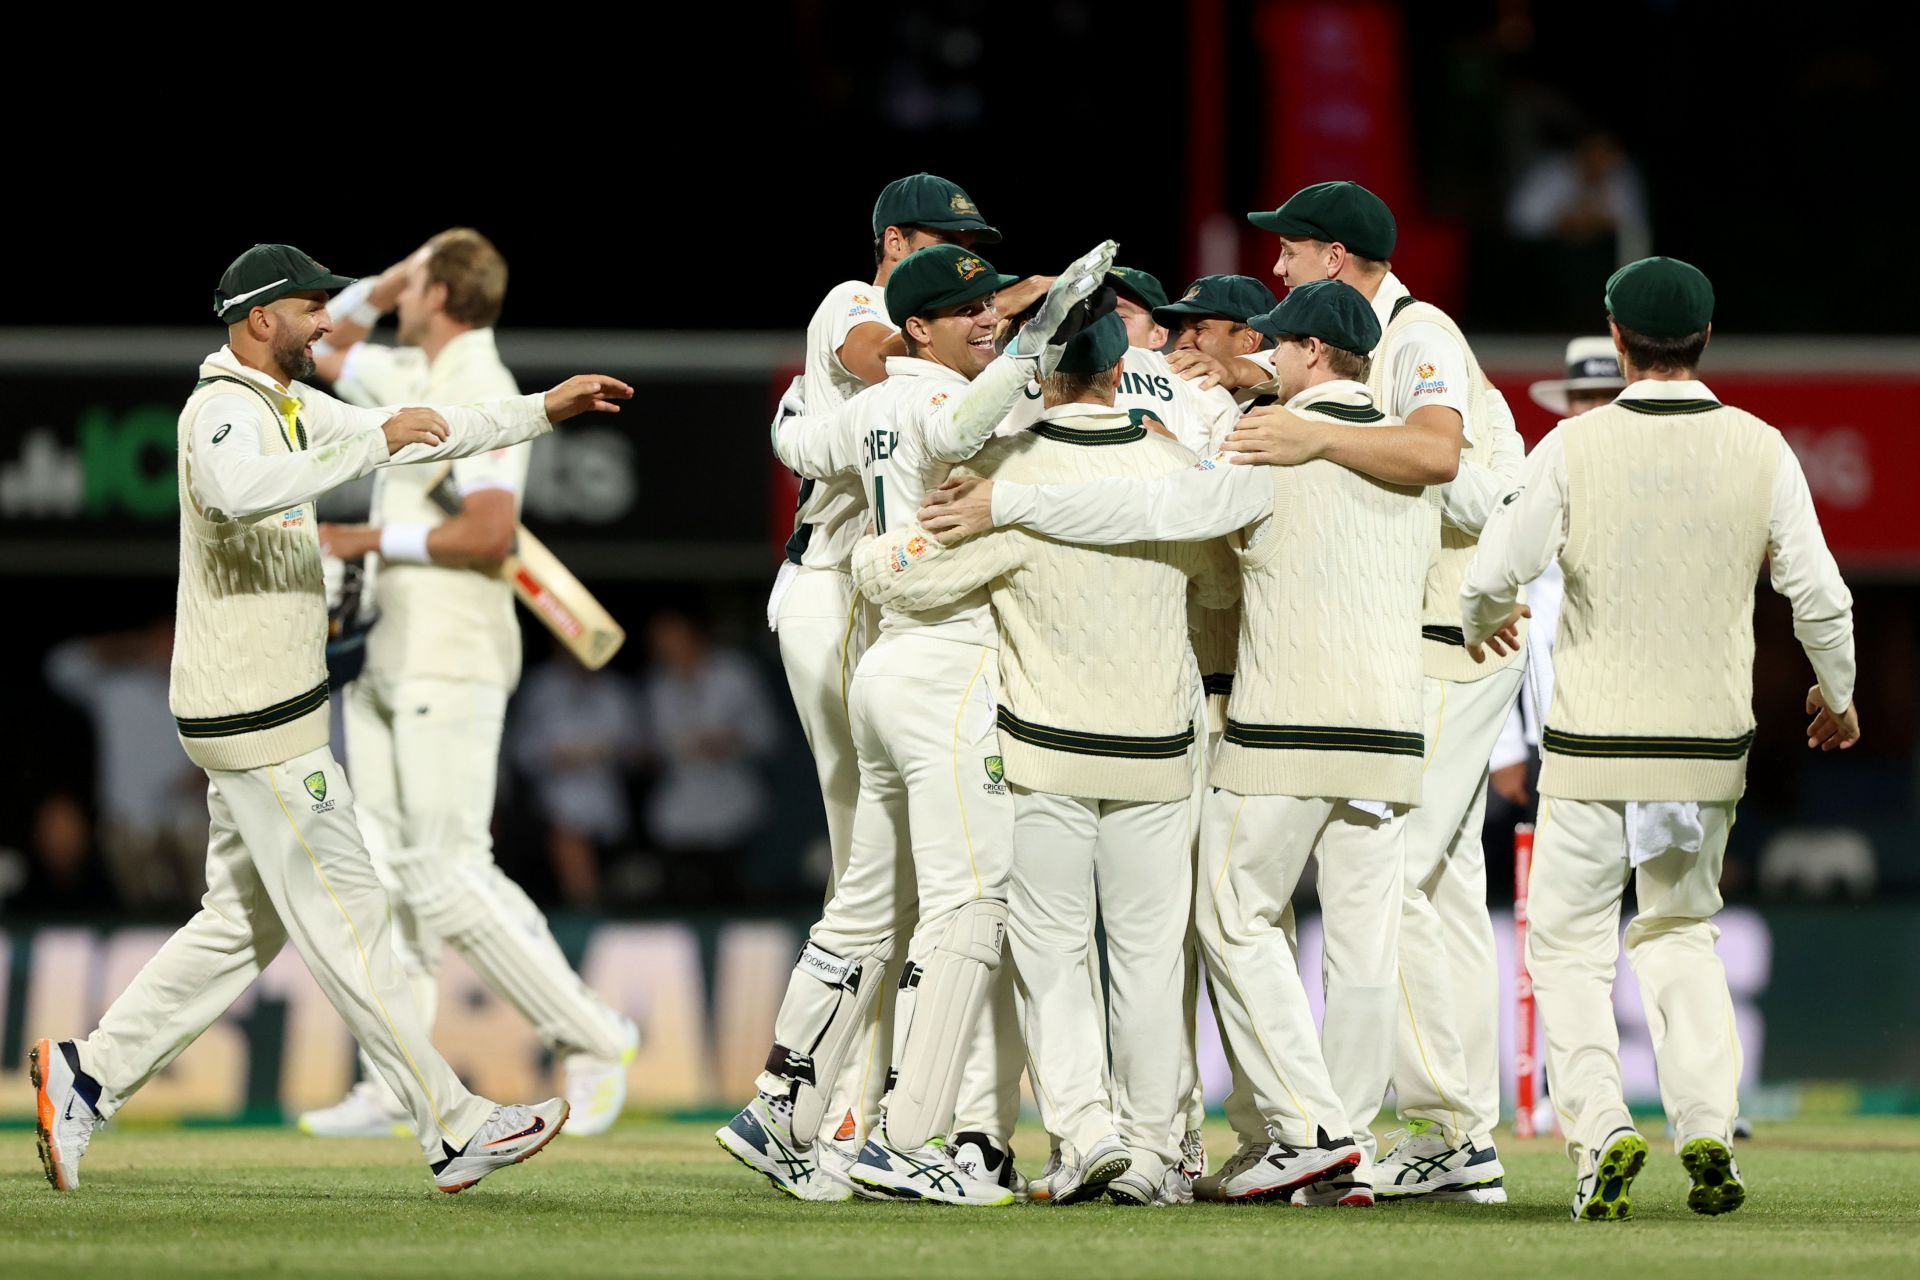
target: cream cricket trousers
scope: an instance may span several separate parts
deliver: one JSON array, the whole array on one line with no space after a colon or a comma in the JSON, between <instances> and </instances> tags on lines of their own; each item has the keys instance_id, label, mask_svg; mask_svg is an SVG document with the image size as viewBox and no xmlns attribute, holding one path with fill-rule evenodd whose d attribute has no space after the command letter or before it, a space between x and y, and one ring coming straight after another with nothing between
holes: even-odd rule
<instances>
[{"instance_id":1,"label":"cream cricket trousers","mask_svg":"<svg viewBox=\"0 0 1920 1280\"><path fill-rule=\"evenodd\" d=\"M1047 1130L1083 1153L1116 1132L1135 1154L1135 1167L1156 1182L1178 1156L1173 1126L1179 1100L1182 1002L1186 981L1184 947L1190 916L1191 886L1189 801L1139 802L1084 799L1016 788L1014 846L1008 939L1031 1078ZM1088 954L1096 907L1106 942L1108 995L1104 1008L1098 997L1098 956ZM1108 1080L1108 1044L1111 1048L1111 1087Z\"/></svg>"},{"instance_id":2,"label":"cream cricket trousers","mask_svg":"<svg viewBox=\"0 0 1920 1280\"><path fill-rule=\"evenodd\" d=\"M832 862L826 895L829 903L849 860L860 777L848 707L850 684L867 642L867 606L854 588L850 573L797 566L778 604L776 636L794 705L815 764L827 825ZM886 1073L882 1071L843 1071L828 1102L820 1138L860 1144L876 1116ZM891 1001L877 998L868 1008L862 1061L884 1060L891 1040ZM897 979L898 965L890 965L888 973Z\"/></svg>"},{"instance_id":3,"label":"cream cricket trousers","mask_svg":"<svg viewBox=\"0 0 1920 1280\"><path fill-rule=\"evenodd\" d=\"M434 1048L415 1011L390 937L388 897L374 870L355 821L352 790L327 747L277 765L245 771L209 771L207 892L199 911L169 939L109 1008L92 1035L77 1044L83 1068L102 1085L101 1116L109 1117L213 1023L268 965L290 937L320 986L404 1108L429 1159L443 1157L442 1142L461 1149L486 1118L494 1104L469 1092Z\"/></svg>"},{"instance_id":4,"label":"cream cricket trousers","mask_svg":"<svg viewBox=\"0 0 1920 1280\"><path fill-rule=\"evenodd\" d=\"M1012 859L1013 805L1001 762L995 721L998 681L996 649L909 633L881 636L863 656L850 687L849 709L861 774L849 862L810 937L820 947L839 957L865 954L911 929L906 961L923 967L959 907L978 900L1005 901ZM883 1082L903 1046L910 1020L898 1017L891 1046L874 1043L865 1061L853 1060L842 1073L863 1078L855 1096L865 1097L875 1076ZM763 1074L758 1086L769 1093L785 1087L784 1080ZM783 1039L776 1021L776 1041L799 1044L800 1037Z\"/></svg>"},{"instance_id":5,"label":"cream cricket trousers","mask_svg":"<svg viewBox=\"0 0 1920 1280\"><path fill-rule=\"evenodd\" d=\"M1299 1146L1351 1135L1370 1162L1374 1143L1369 1126L1381 1106L1391 1068L1405 815L1381 820L1339 799L1272 795L1246 796L1214 788L1203 815L1196 920L1222 1031L1259 1111L1279 1139ZM1323 1032L1317 1033L1289 936L1290 900L1311 855L1315 859L1324 935L1325 1007Z\"/></svg>"},{"instance_id":6,"label":"cream cricket trousers","mask_svg":"<svg viewBox=\"0 0 1920 1280\"><path fill-rule=\"evenodd\" d=\"M1442 1126L1453 1144L1468 1139L1487 1146L1500 1119L1499 974L1493 930L1488 911L1483 840L1489 757L1517 698L1525 669L1516 665L1470 683L1424 679L1425 766L1421 802L1407 817L1405 887L1400 928L1399 1007L1393 1073L1397 1109L1401 1117L1425 1119Z\"/></svg>"},{"instance_id":7,"label":"cream cricket trousers","mask_svg":"<svg viewBox=\"0 0 1920 1280\"><path fill-rule=\"evenodd\" d=\"M524 1016L551 1050L619 1061L626 1051L625 1024L574 973L540 910L493 860L491 826L507 690L486 683L419 676L393 677L369 671L348 687L345 715L349 768L359 800L358 817L376 868L391 892L403 964L413 976L417 1014L430 1029L435 1011L441 942L458 950L480 977Z\"/></svg>"},{"instance_id":8,"label":"cream cricket trousers","mask_svg":"<svg viewBox=\"0 0 1920 1280\"><path fill-rule=\"evenodd\" d=\"M1632 872L1627 857L1624 804L1542 797L1529 888L1527 962L1546 1035L1550 1092L1571 1155L1599 1147L1612 1130L1632 1123L1623 1092L1612 993L1620 945L1620 903L1630 873L1635 882L1638 913L1625 931L1625 952L1640 985L1655 1054L1663 1107L1673 1126L1675 1151L1691 1138L1709 1135L1730 1143L1743 1058L1724 968L1715 950L1720 874L1735 807L1730 802L1699 805L1705 838L1699 853L1671 851L1652 857Z\"/></svg>"}]
</instances>

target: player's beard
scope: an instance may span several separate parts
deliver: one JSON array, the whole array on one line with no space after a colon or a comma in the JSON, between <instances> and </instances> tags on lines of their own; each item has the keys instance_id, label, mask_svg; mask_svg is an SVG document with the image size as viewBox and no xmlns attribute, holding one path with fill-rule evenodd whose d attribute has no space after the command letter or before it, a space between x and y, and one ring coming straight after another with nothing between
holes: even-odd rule
<instances>
[{"instance_id":1,"label":"player's beard","mask_svg":"<svg viewBox=\"0 0 1920 1280\"><path fill-rule=\"evenodd\" d=\"M276 336L272 350L284 382L307 381L316 375L316 363L309 351L307 341L289 331Z\"/></svg>"}]
</instances>

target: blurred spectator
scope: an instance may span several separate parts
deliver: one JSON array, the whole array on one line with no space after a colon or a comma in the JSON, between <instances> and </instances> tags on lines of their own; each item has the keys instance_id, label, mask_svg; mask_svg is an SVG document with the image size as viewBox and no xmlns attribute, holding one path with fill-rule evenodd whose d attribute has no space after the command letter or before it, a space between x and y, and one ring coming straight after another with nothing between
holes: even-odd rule
<instances>
[{"instance_id":1,"label":"blurred spectator","mask_svg":"<svg viewBox=\"0 0 1920 1280\"><path fill-rule=\"evenodd\" d=\"M609 670L588 672L564 649L555 644L553 655L522 680L506 745L512 759L527 776L548 825L547 850L562 898L572 907L587 909L602 906L598 854L626 839L633 829L626 777L639 753L641 740L634 712L635 696L627 678Z\"/></svg>"},{"instance_id":2,"label":"blurred spectator","mask_svg":"<svg viewBox=\"0 0 1920 1280\"><path fill-rule=\"evenodd\" d=\"M769 789L757 762L777 746L778 732L773 707L751 659L738 651L714 648L705 628L683 613L667 609L654 615L649 626L650 669L643 688L644 728L659 778L647 804L646 827L651 844L666 857L665 874L673 896L683 901L736 900L748 844L767 819Z\"/></svg>"},{"instance_id":3,"label":"blurred spectator","mask_svg":"<svg viewBox=\"0 0 1920 1280\"><path fill-rule=\"evenodd\" d=\"M0 870L0 894L9 912L39 915L92 915L112 913L119 904L109 882L105 884L96 860L86 808L73 796L62 791L45 798L34 810L30 852L24 860L12 850L4 851L4 868Z\"/></svg>"},{"instance_id":4,"label":"blurred spectator","mask_svg":"<svg viewBox=\"0 0 1920 1280\"><path fill-rule=\"evenodd\" d=\"M1615 136L1595 129L1585 134L1572 149L1543 155L1521 174L1508 205L1508 228L1518 238L1532 241L1557 240L1577 247L1608 239L1616 266L1645 257L1651 244L1646 198L1640 173Z\"/></svg>"},{"instance_id":5,"label":"blurred spectator","mask_svg":"<svg viewBox=\"0 0 1920 1280\"><path fill-rule=\"evenodd\" d=\"M203 893L207 841L206 780L181 749L167 695L173 636L171 619L162 617L139 630L65 641L48 652L43 672L51 688L89 713L95 744L95 810L99 819L98 843L109 873L126 905L132 907L192 903Z\"/></svg>"}]
</instances>

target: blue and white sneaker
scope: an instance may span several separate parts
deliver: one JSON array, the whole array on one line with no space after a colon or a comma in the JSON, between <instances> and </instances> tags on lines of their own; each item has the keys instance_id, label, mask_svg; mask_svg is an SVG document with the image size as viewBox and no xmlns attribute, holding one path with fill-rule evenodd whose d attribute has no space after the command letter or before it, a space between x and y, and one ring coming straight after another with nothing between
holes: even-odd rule
<instances>
[{"instance_id":1,"label":"blue and white sneaker","mask_svg":"<svg viewBox=\"0 0 1920 1280\"><path fill-rule=\"evenodd\" d=\"M791 1100L760 1094L715 1134L719 1146L747 1167L765 1176L776 1188L800 1200L826 1202L849 1200L853 1195L852 1185L823 1171L812 1149L799 1146L791 1129Z\"/></svg>"},{"instance_id":2,"label":"blue and white sneaker","mask_svg":"<svg viewBox=\"0 0 1920 1280\"><path fill-rule=\"evenodd\" d=\"M78 1167L94 1131L106 1122L97 1115L101 1085L82 1070L77 1050L71 1041L53 1042L43 1038L30 1050L30 1078L35 1090L38 1152L48 1181L58 1191L70 1191L79 1187Z\"/></svg>"},{"instance_id":3,"label":"blue and white sneaker","mask_svg":"<svg viewBox=\"0 0 1920 1280\"><path fill-rule=\"evenodd\" d=\"M1644 1138L1629 1126L1614 1130L1599 1148L1583 1153L1580 1159L1571 1212L1575 1221L1620 1221L1632 1217L1630 1193L1632 1181L1644 1169L1649 1147Z\"/></svg>"},{"instance_id":4,"label":"blue and white sneaker","mask_svg":"<svg viewBox=\"0 0 1920 1280\"><path fill-rule=\"evenodd\" d=\"M1504 1170L1494 1146L1480 1147L1467 1138L1457 1146L1450 1143L1442 1127L1428 1119L1412 1119L1391 1150L1376 1165L1373 1179L1380 1199L1428 1198L1433 1200L1478 1203L1505 1203Z\"/></svg>"},{"instance_id":5,"label":"blue and white sneaker","mask_svg":"<svg viewBox=\"0 0 1920 1280\"><path fill-rule=\"evenodd\" d=\"M853 1181L897 1199L929 1201L962 1206L995 1207L1011 1205L1016 1200L1013 1191L996 1181L975 1178L955 1164L944 1143L936 1140L912 1152L900 1151L877 1136L868 1139L850 1172ZM879 1131L884 1134L884 1122Z\"/></svg>"}]
</instances>

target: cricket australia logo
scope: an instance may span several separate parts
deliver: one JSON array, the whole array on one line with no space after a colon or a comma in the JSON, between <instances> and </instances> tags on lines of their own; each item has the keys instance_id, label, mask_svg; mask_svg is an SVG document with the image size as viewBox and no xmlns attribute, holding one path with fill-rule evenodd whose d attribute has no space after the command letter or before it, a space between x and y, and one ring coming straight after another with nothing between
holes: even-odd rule
<instances>
[{"instance_id":1,"label":"cricket australia logo","mask_svg":"<svg viewBox=\"0 0 1920 1280\"><path fill-rule=\"evenodd\" d=\"M1004 779L1004 764L1003 757L999 755L984 757L983 765L988 779L982 789L991 794L1006 794L1007 788Z\"/></svg>"},{"instance_id":2,"label":"cricket australia logo","mask_svg":"<svg viewBox=\"0 0 1920 1280\"><path fill-rule=\"evenodd\" d=\"M316 803L311 806L314 813L330 812L334 807L334 802L327 800L328 786L324 771L316 771L303 778L304 787Z\"/></svg>"}]
</instances>

